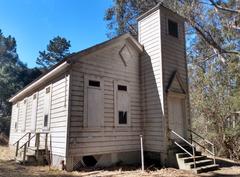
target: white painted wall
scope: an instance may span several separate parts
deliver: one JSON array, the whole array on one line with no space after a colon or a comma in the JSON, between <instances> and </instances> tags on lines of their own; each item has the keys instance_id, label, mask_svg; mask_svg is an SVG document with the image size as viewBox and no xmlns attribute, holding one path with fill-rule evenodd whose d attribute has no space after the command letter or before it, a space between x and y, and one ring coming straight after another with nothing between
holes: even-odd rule
<instances>
[{"instance_id":1,"label":"white painted wall","mask_svg":"<svg viewBox=\"0 0 240 177\"><path fill-rule=\"evenodd\" d=\"M145 52L141 58L142 83L143 97L144 119L144 149L147 151L152 151L159 152L163 150L164 146L164 135L165 137L164 128L164 110L163 87L163 79L162 56L161 51L162 49L161 44L160 13L159 9L142 19L138 22L139 34L139 42L144 46Z\"/></svg>"},{"instance_id":2,"label":"white painted wall","mask_svg":"<svg viewBox=\"0 0 240 177\"><path fill-rule=\"evenodd\" d=\"M69 75L62 74L57 76L47 83L38 88L28 95L20 100L13 104L12 109L12 115L10 133L10 140L9 144L11 145L21 138L24 134L28 132L32 132L36 128L35 132L49 131L51 136L51 145L52 154L64 157L66 156L67 125L68 111L68 101L69 91L68 87L69 83ZM49 113L49 128L44 128L43 124L44 120L44 113ZM51 86L51 92L45 96L46 86ZM22 144L27 141L27 137L22 140L20 144ZM18 119L18 127L16 130L14 126ZM33 95L37 93L37 98L33 101ZM23 104L25 99L27 100L27 104ZM44 138L42 135L41 141L44 142ZM19 107L16 105L19 104ZM31 144L34 145L34 142Z\"/></svg>"}]
</instances>

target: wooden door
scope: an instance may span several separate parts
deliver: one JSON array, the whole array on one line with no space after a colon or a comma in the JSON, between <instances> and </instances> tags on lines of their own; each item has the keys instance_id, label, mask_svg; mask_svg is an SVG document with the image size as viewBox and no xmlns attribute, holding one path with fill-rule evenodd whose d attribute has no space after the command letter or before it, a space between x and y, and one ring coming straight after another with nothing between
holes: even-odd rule
<instances>
[{"instance_id":1,"label":"wooden door","mask_svg":"<svg viewBox=\"0 0 240 177\"><path fill-rule=\"evenodd\" d=\"M168 110L169 124L169 128L179 134L180 136L185 137L185 121L184 115L185 117L185 112L184 99L179 97L170 96L169 98L168 96ZM177 137L173 135L174 139L178 139L180 138L176 138Z\"/></svg>"}]
</instances>

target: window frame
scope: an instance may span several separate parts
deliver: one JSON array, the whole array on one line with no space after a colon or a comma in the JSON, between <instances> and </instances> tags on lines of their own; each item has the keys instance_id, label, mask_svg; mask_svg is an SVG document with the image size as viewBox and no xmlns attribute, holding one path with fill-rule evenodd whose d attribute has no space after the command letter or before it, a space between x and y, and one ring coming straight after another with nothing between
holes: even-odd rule
<instances>
[{"instance_id":1,"label":"window frame","mask_svg":"<svg viewBox=\"0 0 240 177\"><path fill-rule=\"evenodd\" d=\"M114 83L114 126L117 127L130 127L131 125L131 98L129 92L130 88L129 86L129 82L125 81L123 81L115 80ZM129 99L128 100L128 107L126 111L124 110L118 110L118 92L121 92L127 94ZM119 113L120 111L127 112L127 121L126 119L127 123L125 124L120 124L119 121ZM126 91L122 90L118 90L118 85L126 86L127 88L127 90Z\"/></svg>"},{"instance_id":2,"label":"window frame","mask_svg":"<svg viewBox=\"0 0 240 177\"><path fill-rule=\"evenodd\" d=\"M167 26L166 24L167 28L167 35L172 37L176 39L179 39L179 22L177 22L177 21L170 18L167 18ZM175 36L171 34L170 35L169 28L169 21L170 21L177 24L177 36Z\"/></svg>"},{"instance_id":3,"label":"window frame","mask_svg":"<svg viewBox=\"0 0 240 177\"><path fill-rule=\"evenodd\" d=\"M127 125L128 123L128 111L124 111L118 110L118 124L121 125ZM126 123L120 123L120 113L123 113L123 117L125 112L126 114ZM124 119L125 119L125 118L124 117Z\"/></svg>"}]
</instances>

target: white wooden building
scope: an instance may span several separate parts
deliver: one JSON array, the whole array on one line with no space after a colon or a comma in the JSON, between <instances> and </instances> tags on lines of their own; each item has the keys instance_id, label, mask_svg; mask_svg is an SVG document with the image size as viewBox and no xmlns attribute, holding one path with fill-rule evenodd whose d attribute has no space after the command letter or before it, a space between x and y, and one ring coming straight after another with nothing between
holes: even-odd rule
<instances>
[{"instance_id":1,"label":"white wooden building","mask_svg":"<svg viewBox=\"0 0 240 177\"><path fill-rule=\"evenodd\" d=\"M139 135L143 135L145 158L158 160L163 164L171 164L170 151L172 135L169 130L173 130L183 137L188 138L187 130L190 126L187 72L185 41L184 22L183 18L160 4L138 18L138 41L128 33L71 55L59 63L43 75L10 98L12 105L12 114L10 136L10 147L21 138L19 142L19 147L28 141L28 139L36 133L47 133L48 139L47 145L51 155L51 165L60 166L63 161L69 171L75 169L82 165L90 166L95 164L101 166L106 166L118 163L140 163L140 144ZM26 135L29 131L31 134Z\"/></svg>"}]
</instances>

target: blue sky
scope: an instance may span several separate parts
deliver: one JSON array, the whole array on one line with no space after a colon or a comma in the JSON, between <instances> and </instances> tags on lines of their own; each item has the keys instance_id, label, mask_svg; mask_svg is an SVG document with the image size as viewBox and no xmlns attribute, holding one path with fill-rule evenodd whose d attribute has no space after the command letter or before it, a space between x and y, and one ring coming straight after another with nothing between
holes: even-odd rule
<instances>
[{"instance_id":1,"label":"blue sky","mask_svg":"<svg viewBox=\"0 0 240 177\"><path fill-rule=\"evenodd\" d=\"M30 67L36 66L35 62L39 52L45 49L50 39L58 35L66 38L71 41L71 52L75 52L101 42L107 39L106 33L108 32L106 23L103 18L106 9L111 6L113 0L39 0L0 0L0 28L5 36L7 35L11 35L17 39L17 50L20 59Z\"/></svg>"}]
</instances>

